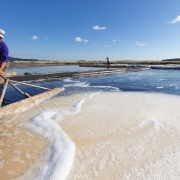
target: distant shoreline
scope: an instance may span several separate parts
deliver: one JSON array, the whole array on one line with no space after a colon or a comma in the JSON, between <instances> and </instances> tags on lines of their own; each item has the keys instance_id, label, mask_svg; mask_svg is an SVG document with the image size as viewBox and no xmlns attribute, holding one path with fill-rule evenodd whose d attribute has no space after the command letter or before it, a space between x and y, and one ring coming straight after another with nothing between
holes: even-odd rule
<instances>
[{"instance_id":1,"label":"distant shoreline","mask_svg":"<svg viewBox=\"0 0 180 180\"><path fill-rule=\"evenodd\" d=\"M81 66L96 66L101 65L103 66L107 64L105 61L103 62L94 61L90 62L89 61L79 62L51 62L40 62L34 61L19 61L12 63L13 62L9 62L9 69L19 68L36 67L54 66L70 66L74 65ZM125 61L111 61L110 64L113 65L120 65L124 66L125 65L140 65L138 64L147 65L180 65L180 61L135 61L127 60Z\"/></svg>"}]
</instances>

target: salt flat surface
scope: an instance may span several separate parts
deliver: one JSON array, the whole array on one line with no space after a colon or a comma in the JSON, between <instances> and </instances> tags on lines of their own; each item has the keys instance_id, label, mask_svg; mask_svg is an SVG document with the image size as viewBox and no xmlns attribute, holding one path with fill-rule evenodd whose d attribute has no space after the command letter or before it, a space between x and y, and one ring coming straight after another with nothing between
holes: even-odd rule
<instances>
[{"instance_id":1,"label":"salt flat surface","mask_svg":"<svg viewBox=\"0 0 180 180\"><path fill-rule=\"evenodd\" d=\"M60 125L69 136L76 143L76 152L75 159L72 170L67 179L69 180L76 179L160 179L179 179L180 172L179 170L180 166L179 162L180 154L180 134L179 130L180 122L179 123L180 115L179 109L180 101L180 97L160 94L156 94L113 92L115 93L101 93L86 101L83 105L79 114L64 118Z\"/></svg>"},{"instance_id":2,"label":"salt flat surface","mask_svg":"<svg viewBox=\"0 0 180 180\"><path fill-rule=\"evenodd\" d=\"M13 116L5 117L5 119L1 120L0 133L1 138L0 143L0 179L64 179L72 180L77 179L113 179L117 180L122 179L179 179L180 173L179 169L180 151L180 134L179 130L180 126L180 113L179 109L180 105L180 96L159 94L124 92L93 92L61 97L55 97L22 113Z\"/></svg>"}]
</instances>

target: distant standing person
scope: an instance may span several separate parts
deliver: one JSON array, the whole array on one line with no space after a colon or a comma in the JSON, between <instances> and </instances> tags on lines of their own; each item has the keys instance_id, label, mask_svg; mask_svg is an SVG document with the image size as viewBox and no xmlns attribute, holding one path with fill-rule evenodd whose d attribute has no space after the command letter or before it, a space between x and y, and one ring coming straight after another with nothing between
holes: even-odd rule
<instances>
[{"instance_id":1,"label":"distant standing person","mask_svg":"<svg viewBox=\"0 0 180 180\"><path fill-rule=\"evenodd\" d=\"M107 56L106 60L107 58L107 66L110 66L109 58Z\"/></svg>"},{"instance_id":2,"label":"distant standing person","mask_svg":"<svg viewBox=\"0 0 180 180\"><path fill-rule=\"evenodd\" d=\"M9 51L7 45L6 46L5 42L3 42L5 31L1 29L0 30L0 74L3 74L3 70L7 64L8 62L8 57Z\"/></svg>"}]
</instances>

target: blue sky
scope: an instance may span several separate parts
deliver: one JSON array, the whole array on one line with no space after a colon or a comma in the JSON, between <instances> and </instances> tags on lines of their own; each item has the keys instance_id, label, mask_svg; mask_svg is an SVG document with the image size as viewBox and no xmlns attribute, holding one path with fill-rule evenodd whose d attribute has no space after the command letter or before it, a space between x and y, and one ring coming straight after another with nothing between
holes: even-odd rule
<instances>
[{"instance_id":1,"label":"blue sky","mask_svg":"<svg viewBox=\"0 0 180 180\"><path fill-rule=\"evenodd\" d=\"M107 55L112 60L160 60L168 58L180 58L180 0L91 0L23 0L3 0L2 4L0 20L1 23L0 28L6 31L4 42L9 46L10 56L22 58L33 58L41 60L58 60L62 61L87 60L106 60Z\"/></svg>"}]
</instances>

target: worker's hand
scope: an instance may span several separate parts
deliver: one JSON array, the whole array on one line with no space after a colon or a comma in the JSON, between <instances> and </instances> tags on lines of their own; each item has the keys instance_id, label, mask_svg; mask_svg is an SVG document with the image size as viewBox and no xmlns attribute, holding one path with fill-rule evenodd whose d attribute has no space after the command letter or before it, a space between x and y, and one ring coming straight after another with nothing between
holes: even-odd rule
<instances>
[{"instance_id":1,"label":"worker's hand","mask_svg":"<svg viewBox=\"0 0 180 180\"><path fill-rule=\"evenodd\" d=\"M0 68L0 74L3 75L4 74L2 70Z\"/></svg>"}]
</instances>

